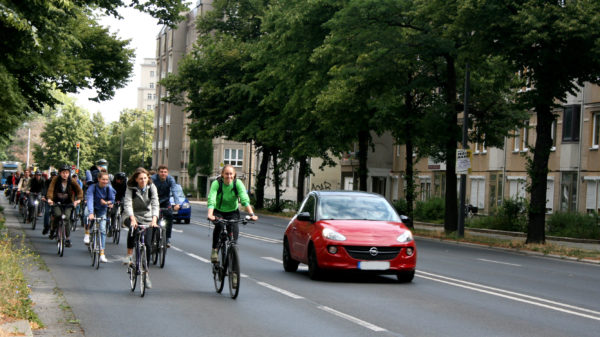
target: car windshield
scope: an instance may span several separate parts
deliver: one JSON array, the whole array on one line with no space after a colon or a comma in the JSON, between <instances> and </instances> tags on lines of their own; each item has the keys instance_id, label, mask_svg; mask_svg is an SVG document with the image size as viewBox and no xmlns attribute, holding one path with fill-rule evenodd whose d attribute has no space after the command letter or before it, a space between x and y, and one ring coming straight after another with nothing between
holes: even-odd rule
<instances>
[{"instance_id":1,"label":"car windshield","mask_svg":"<svg viewBox=\"0 0 600 337\"><path fill-rule=\"evenodd\" d=\"M178 183L175 187L175 190L178 198L180 202L184 202L185 198L185 196L183 192L182 188ZM170 197L172 204L174 201L174 199L172 195L171 194L171 199Z\"/></svg>"},{"instance_id":2,"label":"car windshield","mask_svg":"<svg viewBox=\"0 0 600 337\"><path fill-rule=\"evenodd\" d=\"M321 197L319 203L319 216L320 220L329 219L354 220L395 221L393 222L400 222L400 218L390 204L386 200L381 197L360 195L361 196L345 195L331 195Z\"/></svg>"}]
</instances>

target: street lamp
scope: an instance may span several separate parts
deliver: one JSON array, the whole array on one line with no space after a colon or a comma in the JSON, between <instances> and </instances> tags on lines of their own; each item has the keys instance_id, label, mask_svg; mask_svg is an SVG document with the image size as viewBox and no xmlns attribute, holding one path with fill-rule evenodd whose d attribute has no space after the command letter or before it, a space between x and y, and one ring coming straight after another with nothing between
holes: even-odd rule
<instances>
[{"instance_id":1,"label":"street lamp","mask_svg":"<svg viewBox=\"0 0 600 337\"><path fill-rule=\"evenodd\" d=\"M26 169L29 169L30 161L30 137L31 133L30 131L30 127L29 123L25 122L26 123L22 124L28 128L28 133L27 150L27 156L26 165Z\"/></svg>"}]
</instances>

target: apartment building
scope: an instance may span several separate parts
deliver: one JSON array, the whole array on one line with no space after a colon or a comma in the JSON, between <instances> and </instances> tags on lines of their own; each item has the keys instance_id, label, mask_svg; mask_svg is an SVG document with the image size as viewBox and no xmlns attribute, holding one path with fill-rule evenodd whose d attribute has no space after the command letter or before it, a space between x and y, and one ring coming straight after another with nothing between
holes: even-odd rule
<instances>
[{"instance_id":1,"label":"apartment building","mask_svg":"<svg viewBox=\"0 0 600 337\"><path fill-rule=\"evenodd\" d=\"M152 58L144 58L143 64L140 64L141 72L140 86L138 88L137 105L137 109L148 111L155 111L157 103L156 82L158 78L156 59Z\"/></svg>"},{"instance_id":2,"label":"apartment building","mask_svg":"<svg viewBox=\"0 0 600 337\"><path fill-rule=\"evenodd\" d=\"M600 210L600 156L599 151L600 135L600 87L587 83L576 95L569 95L561 107L553 110L557 117L552 129L553 146L549 161L549 166L546 209L548 214L558 211L571 211L588 212ZM472 171L467 176L467 202L479 208L481 213L486 214L502 203L503 199L529 198L526 188L530 182L526 168L528 156L532 156L531 149L536 137L535 129L537 122L535 113L531 113L524 127L517 129L505 140L503 148L489 148L482 144L469 144L472 151ZM417 200L424 200L445 195L445 163L437 163L429 157L417 162L415 166L416 176ZM405 169L404 146L396 145L393 173L401 176ZM405 197L405 181L401 179L397 195Z\"/></svg>"},{"instance_id":3,"label":"apartment building","mask_svg":"<svg viewBox=\"0 0 600 337\"><path fill-rule=\"evenodd\" d=\"M152 163L153 168L163 165L168 166L170 173L182 186L187 187L196 182L188 174L187 169L189 161L190 147L190 141L188 129L190 122L185 113L183 107L160 101L166 94L166 88L155 83L155 91L157 102L154 110L155 114L154 123L154 137ZM197 17L203 15L212 9L212 0L198 0L192 10L185 14L186 19L175 28L163 27L157 37L156 54L156 66L157 82L171 73L176 73L178 63L186 54L192 50L194 42L198 39L195 25Z\"/></svg>"}]
</instances>

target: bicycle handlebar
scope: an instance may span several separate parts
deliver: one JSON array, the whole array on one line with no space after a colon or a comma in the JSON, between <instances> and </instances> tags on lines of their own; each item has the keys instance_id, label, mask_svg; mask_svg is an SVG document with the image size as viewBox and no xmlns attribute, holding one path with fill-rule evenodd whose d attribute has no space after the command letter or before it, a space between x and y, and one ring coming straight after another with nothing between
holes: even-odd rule
<instances>
[{"instance_id":1,"label":"bicycle handlebar","mask_svg":"<svg viewBox=\"0 0 600 337\"><path fill-rule=\"evenodd\" d=\"M217 222L233 224L236 223L241 223L245 225L248 221L253 221L250 216L249 217L248 215L243 218L235 219L229 219L229 220L221 218L214 218L216 219L211 222L215 223ZM210 222L211 220L207 218Z\"/></svg>"}]
</instances>

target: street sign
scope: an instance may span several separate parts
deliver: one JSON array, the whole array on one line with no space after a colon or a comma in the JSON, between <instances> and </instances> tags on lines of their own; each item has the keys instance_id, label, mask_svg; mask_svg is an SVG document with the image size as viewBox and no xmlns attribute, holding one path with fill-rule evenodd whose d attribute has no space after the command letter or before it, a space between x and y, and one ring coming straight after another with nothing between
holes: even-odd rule
<instances>
[{"instance_id":1,"label":"street sign","mask_svg":"<svg viewBox=\"0 0 600 337\"><path fill-rule=\"evenodd\" d=\"M72 165L71 168L73 170L77 169L76 168L76 165Z\"/></svg>"},{"instance_id":2,"label":"street sign","mask_svg":"<svg viewBox=\"0 0 600 337\"><path fill-rule=\"evenodd\" d=\"M471 150L463 149L457 149L456 168L456 173L459 174L466 174L470 172L471 166Z\"/></svg>"}]
</instances>

